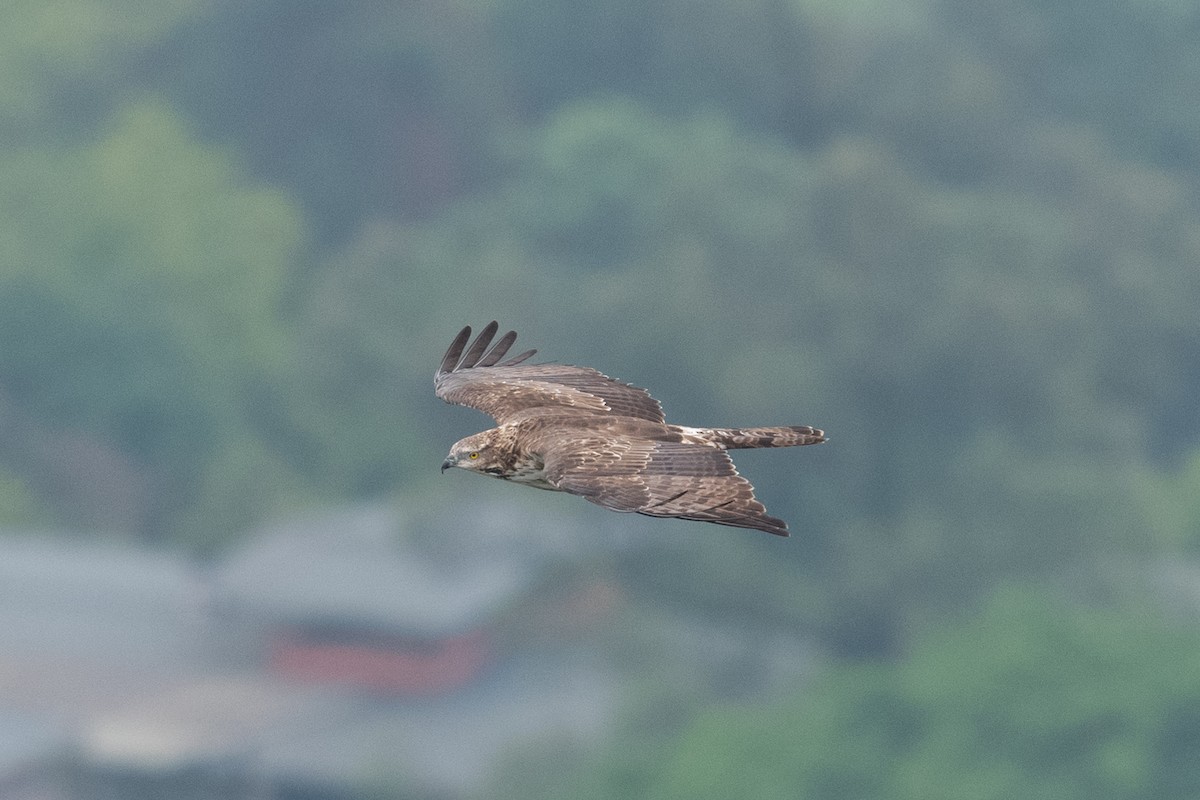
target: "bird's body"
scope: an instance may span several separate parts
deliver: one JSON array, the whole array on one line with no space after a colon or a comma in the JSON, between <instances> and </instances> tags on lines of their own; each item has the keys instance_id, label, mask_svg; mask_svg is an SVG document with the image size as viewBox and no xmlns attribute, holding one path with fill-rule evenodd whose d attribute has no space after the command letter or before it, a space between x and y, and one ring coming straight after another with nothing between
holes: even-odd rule
<instances>
[{"instance_id":1,"label":"bird's body","mask_svg":"<svg viewBox=\"0 0 1200 800\"><path fill-rule=\"evenodd\" d=\"M806 426L734 428L694 428L666 423L660 404L641 388L622 383L589 368L551 364L523 364L535 351L501 362L517 335L511 331L488 350L499 326L492 321L464 353L472 329L465 327L449 348L435 378L436 394L447 402L470 406L493 416L498 426L464 438L454 445L441 468L458 467L537 488L573 493L612 510L697 520L787 535L786 522L770 516L753 494L753 486L738 474L726 449L795 446L825 442L824 431Z\"/></svg>"}]
</instances>

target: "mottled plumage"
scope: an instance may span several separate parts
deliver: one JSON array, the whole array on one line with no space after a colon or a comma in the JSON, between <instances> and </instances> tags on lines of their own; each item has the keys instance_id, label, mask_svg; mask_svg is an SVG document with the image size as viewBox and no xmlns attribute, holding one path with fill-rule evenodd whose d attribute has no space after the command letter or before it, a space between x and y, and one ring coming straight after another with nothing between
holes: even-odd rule
<instances>
[{"instance_id":1,"label":"mottled plumage","mask_svg":"<svg viewBox=\"0 0 1200 800\"><path fill-rule=\"evenodd\" d=\"M452 447L441 468L457 467L540 488L571 493L612 510L703 521L788 536L786 522L768 515L749 482L737 473L727 449L796 446L825 442L824 431L805 426L734 428L693 428L666 423L660 404L643 389L617 381L592 369L568 365L523 363L537 351L531 350L502 361L517 337L511 330L492 345L499 326L493 320L468 347L472 328L464 326L447 351L434 379L437 396L450 403L472 407L494 417L497 427L463 438Z\"/></svg>"}]
</instances>

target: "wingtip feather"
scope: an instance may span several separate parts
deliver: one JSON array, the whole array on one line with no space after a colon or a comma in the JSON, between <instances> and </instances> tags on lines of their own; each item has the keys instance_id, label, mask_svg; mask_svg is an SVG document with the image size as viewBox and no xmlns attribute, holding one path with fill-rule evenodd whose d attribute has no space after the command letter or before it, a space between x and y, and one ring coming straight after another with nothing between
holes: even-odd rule
<instances>
[{"instance_id":1,"label":"wingtip feather","mask_svg":"<svg viewBox=\"0 0 1200 800\"><path fill-rule=\"evenodd\" d=\"M510 330L493 345L475 366L478 367L487 367L494 366L508 351L517 338L517 333Z\"/></svg>"},{"instance_id":2,"label":"wingtip feather","mask_svg":"<svg viewBox=\"0 0 1200 800\"><path fill-rule=\"evenodd\" d=\"M443 374L451 372L457 367L461 355L466 344L470 337L472 330L469 325L463 327L452 342L445 354L440 365L438 372L439 376Z\"/></svg>"},{"instance_id":3,"label":"wingtip feather","mask_svg":"<svg viewBox=\"0 0 1200 800\"><path fill-rule=\"evenodd\" d=\"M534 355L538 352L536 349L531 349L524 352L499 364L498 366L512 366L523 362Z\"/></svg>"},{"instance_id":4,"label":"wingtip feather","mask_svg":"<svg viewBox=\"0 0 1200 800\"><path fill-rule=\"evenodd\" d=\"M499 328L498 322L494 320L482 329L459 363L458 368L468 369L477 365Z\"/></svg>"}]
</instances>

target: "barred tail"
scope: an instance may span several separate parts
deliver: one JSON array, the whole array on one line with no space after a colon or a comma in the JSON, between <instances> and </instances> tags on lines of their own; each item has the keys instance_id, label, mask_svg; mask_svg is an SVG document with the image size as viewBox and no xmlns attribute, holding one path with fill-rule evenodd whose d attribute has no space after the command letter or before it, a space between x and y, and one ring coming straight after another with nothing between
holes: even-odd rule
<instances>
[{"instance_id":1,"label":"barred tail","mask_svg":"<svg viewBox=\"0 0 1200 800\"><path fill-rule=\"evenodd\" d=\"M802 446L826 442L824 431L808 426L779 426L775 427L682 429L686 438L695 438L714 443L728 449Z\"/></svg>"}]
</instances>

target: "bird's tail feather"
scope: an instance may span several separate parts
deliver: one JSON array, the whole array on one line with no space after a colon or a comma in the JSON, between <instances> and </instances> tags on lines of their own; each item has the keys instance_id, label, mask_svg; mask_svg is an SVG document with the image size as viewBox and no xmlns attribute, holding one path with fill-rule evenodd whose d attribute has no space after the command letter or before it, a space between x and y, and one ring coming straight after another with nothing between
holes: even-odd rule
<instances>
[{"instance_id":1,"label":"bird's tail feather","mask_svg":"<svg viewBox=\"0 0 1200 800\"><path fill-rule=\"evenodd\" d=\"M827 440L822 430L807 426L776 426L774 427L717 428L699 429L703 438L728 449L780 447L800 446L823 443Z\"/></svg>"}]
</instances>

